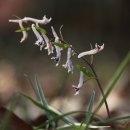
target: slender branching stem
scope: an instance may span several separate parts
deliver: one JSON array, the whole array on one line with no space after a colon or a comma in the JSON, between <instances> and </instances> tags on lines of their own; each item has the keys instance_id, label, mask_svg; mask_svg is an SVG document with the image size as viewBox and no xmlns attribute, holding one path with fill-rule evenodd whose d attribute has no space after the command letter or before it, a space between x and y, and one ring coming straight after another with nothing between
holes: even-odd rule
<instances>
[{"instance_id":1,"label":"slender branching stem","mask_svg":"<svg viewBox=\"0 0 130 130\"><path fill-rule=\"evenodd\" d=\"M105 95L101 84L96 72L93 65L88 62L88 60L83 57L80 58L83 60L86 64L87 62L87 64L90 68L95 76L95 79L97 83L103 97L103 98L105 105L108 116L109 119L110 117L110 112L107 101L105 97ZM76 49L71 46L71 47L76 54L79 55L79 53ZM65 44L71 45L69 43L62 39L62 42L67 43Z\"/></svg>"},{"instance_id":2,"label":"slender branching stem","mask_svg":"<svg viewBox=\"0 0 130 130\"><path fill-rule=\"evenodd\" d=\"M83 60L86 64L87 62L88 67L89 66L93 73L95 77L96 83L97 81L98 86L103 98L105 105L108 117L109 119L110 117L110 112L108 104L106 99L105 96L102 86L96 72L93 65L92 64L88 62L88 60L83 57L80 58ZM79 52L72 46L70 46L72 44L70 44L66 41L65 41L63 37L59 39L62 41L60 42L62 42L69 45L69 46L78 56L79 54ZM52 36L50 33L49 35L52 37ZM62 34L61 31L60 34ZM94 116L94 115L93 114L93 116Z\"/></svg>"},{"instance_id":3,"label":"slender branching stem","mask_svg":"<svg viewBox=\"0 0 130 130\"><path fill-rule=\"evenodd\" d=\"M93 65L92 64L88 62L88 60L83 57L80 58L89 66L93 73L95 77L95 79L97 83L103 97L103 98L106 108L108 116L109 119L110 117L110 113L107 101L105 97L105 95L101 84L99 79L98 78L98 77ZM63 35L62 37L61 28L60 30L60 34L61 38L60 39L63 43L68 44L71 49L78 55L79 55L79 53L75 48L70 45L72 44L70 44L64 40ZM53 37L51 34L47 33L49 36ZM94 116L94 115L93 114L93 116Z\"/></svg>"}]
</instances>

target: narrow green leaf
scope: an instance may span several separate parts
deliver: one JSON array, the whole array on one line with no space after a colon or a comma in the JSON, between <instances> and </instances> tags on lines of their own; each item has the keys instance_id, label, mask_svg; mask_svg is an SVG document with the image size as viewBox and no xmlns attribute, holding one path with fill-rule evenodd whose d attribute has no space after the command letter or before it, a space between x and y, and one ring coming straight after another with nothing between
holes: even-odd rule
<instances>
[{"instance_id":1,"label":"narrow green leaf","mask_svg":"<svg viewBox=\"0 0 130 130\"><path fill-rule=\"evenodd\" d=\"M53 121L57 121L64 117L69 116L73 114L86 114L88 112L84 111L74 111L66 113L65 113L60 116L54 116L56 117L50 120L48 120L43 124L42 124L36 128L39 129L45 127L45 126Z\"/></svg>"},{"instance_id":2,"label":"narrow green leaf","mask_svg":"<svg viewBox=\"0 0 130 130\"><path fill-rule=\"evenodd\" d=\"M55 121L59 120L64 117L69 116L73 114L74 114L78 115L76 114L85 115L89 113L86 111L74 111L66 113L65 113L60 116L56 116L56 117L50 120L48 120L43 124L37 127L40 128L41 128L45 126L55 120ZM100 120L101 123L102 121L103 123L104 119L100 119L102 118L96 115L96 117L99 121ZM92 116L92 113L91 114Z\"/></svg>"},{"instance_id":3,"label":"narrow green leaf","mask_svg":"<svg viewBox=\"0 0 130 130\"><path fill-rule=\"evenodd\" d=\"M105 124L117 121L122 120L130 119L130 115L126 115L128 116L115 117L111 117L110 119L103 120L100 122L98 123L104 123Z\"/></svg>"},{"instance_id":4,"label":"narrow green leaf","mask_svg":"<svg viewBox=\"0 0 130 130\"><path fill-rule=\"evenodd\" d=\"M25 94L21 92L20 93L21 95L29 100L35 105L40 108L46 110L44 111L52 112L50 113L55 114L51 111L50 110L50 109L43 105L38 101L35 100L29 96L28 96Z\"/></svg>"},{"instance_id":5,"label":"narrow green leaf","mask_svg":"<svg viewBox=\"0 0 130 130\"><path fill-rule=\"evenodd\" d=\"M24 31L28 31L32 28L30 27L26 27L28 28L24 28L16 30L15 32L19 33Z\"/></svg>"},{"instance_id":6,"label":"narrow green leaf","mask_svg":"<svg viewBox=\"0 0 130 130\"><path fill-rule=\"evenodd\" d=\"M34 92L36 97L37 97L38 100L40 98L37 91L36 90L34 85L30 77L26 74L23 75L25 76L27 80Z\"/></svg>"},{"instance_id":7,"label":"narrow green leaf","mask_svg":"<svg viewBox=\"0 0 130 130\"><path fill-rule=\"evenodd\" d=\"M39 94L40 100L43 105L48 106L48 104L44 94L43 91L42 87L37 77L37 75L35 75L35 81L37 89Z\"/></svg>"},{"instance_id":8,"label":"narrow green leaf","mask_svg":"<svg viewBox=\"0 0 130 130\"><path fill-rule=\"evenodd\" d=\"M82 71L87 77L92 77L90 78L95 77L93 73L84 67L83 67L78 64L76 66L78 70Z\"/></svg>"},{"instance_id":9,"label":"narrow green leaf","mask_svg":"<svg viewBox=\"0 0 130 130\"><path fill-rule=\"evenodd\" d=\"M88 129L89 125L91 121L92 115L92 110L94 102L95 96L95 91L93 91L93 95L92 93L88 107L88 114L86 114L86 118L84 123L86 123L86 128L84 129Z\"/></svg>"},{"instance_id":10,"label":"narrow green leaf","mask_svg":"<svg viewBox=\"0 0 130 130\"><path fill-rule=\"evenodd\" d=\"M57 116L61 116L63 114L50 106L47 107L41 104L40 102L36 101L29 96L25 95L27 94L21 93L20 94L29 100L35 105L40 108L52 114L53 115ZM65 117L61 117L61 120L68 124L73 124L73 123L69 118Z\"/></svg>"},{"instance_id":11,"label":"narrow green leaf","mask_svg":"<svg viewBox=\"0 0 130 130\"><path fill-rule=\"evenodd\" d=\"M48 104L46 99L41 85L37 77L37 75L35 75L35 81L37 88L39 94L40 100L43 105L44 106L48 107ZM46 112L48 119L52 119L53 117L50 112L46 111ZM53 128L56 126L55 122L52 122L51 124Z\"/></svg>"},{"instance_id":12,"label":"narrow green leaf","mask_svg":"<svg viewBox=\"0 0 130 130\"><path fill-rule=\"evenodd\" d=\"M74 123L74 125L63 125L55 129L58 130L76 130L77 129L82 130L86 128L86 124L83 124L81 128L81 123ZM107 128L111 126L101 126L89 125L88 129L89 128L92 129L96 129Z\"/></svg>"},{"instance_id":13,"label":"narrow green leaf","mask_svg":"<svg viewBox=\"0 0 130 130\"><path fill-rule=\"evenodd\" d=\"M115 73L107 87L106 91L105 92L104 98L106 99L114 88L116 83L117 83L124 71L126 69L130 62L130 50L126 56L117 69ZM97 106L94 112L94 113L98 113L96 112L100 109L104 102L104 99L100 98L99 103L98 101Z\"/></svg>"},{"instance_id":14,"label":"narrow green leaf","mask_svg":"<svg viewBox=\"0 0 130 130\"><path fill-rule=\"evenodd\" d=\"M92 108L94 103L95 95L95 91L93 91L93 95L92 93L88 107L88 114L86 116L86 121L89 122L87 121L91 118Z\"/></svg>"},{"instance_id":15,"label":"narrow green leaf","mask_svg":"<svg viewBox=\"0 0 130 130\"><path fill-rule=\"evenodd\" d=\"M69 45L64 43L58 42L52 42L52 44L64 49L70 48L69 47Z\"/></svg>"},{"instance_id":16,"label":"narrow green leaf","mask_svg":"<svg viewBox=\"0 0 130 130\"><path fill-rule=\"evenodd\" d=\"M36 29L40 32L44 34L46 34L46 30L42 28L39 26L35 26Z\"/></svg>"}]
</instances>

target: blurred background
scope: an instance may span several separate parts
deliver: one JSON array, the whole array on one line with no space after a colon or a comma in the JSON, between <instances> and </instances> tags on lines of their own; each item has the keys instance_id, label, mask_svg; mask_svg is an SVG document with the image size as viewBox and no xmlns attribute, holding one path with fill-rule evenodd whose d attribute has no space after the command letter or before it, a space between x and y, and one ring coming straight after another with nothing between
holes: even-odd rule
<instances>
[{"instance_id":1,"label":"blurred background","mask_svg":"<svg viewBox=\"0 0 130 130\"><path fill-rule=\"evenodd\" d=\"M95 82L90 80L81 91L81 95L74 97L74 91L71 84L78 84L79 72L75 69L73 75L67 73L61 66L55 68L55 63L51 60L46 51L39 51L39 47L33 45L35 44L36 38L30 30L28 39L24 43L20 44L20 40L22 35L21 33L15 33L15 30L19 29L19 26L17 24L8 22L9 19L16 19L15 15L21 18L26 16L41 19L45 14L48 18L52 16L52 21L46 26L44 28L51 32L50 26L54 26L57 32L59 32L60 25L64 25L62 31L64 39L74 46L79 52L85 51L90 49L90 43L94 46L96 42L100 45L105 44L105 49L95 57L94 64L100 79L104 88L108 83L113 75L118 66L130 49L130 30L129 25L130 21L130 17L129 0L61 0L0 0L0 104L5 105L9 102L10 98L15 95L18 91L23 91L32 95L34 95L32 91L29 87L26 77L27 75L33 80L36 73L38 74L40 82L43 86L44 91L46 96L50 103L59 109L62 109L63 111L79 109L86 109L91 94L93 89L95 89L97 94L97 98L99 97L100 93ZM110 106L111 110L116 110L118 109L123 112L129 112L130 108L127 101L130 91L129 67L122 77L116 88L114 93L110 97L111 103L110 101ZM66 59L66 52L61 61L61 65L65 63ZM74 58L75 64L79 62ZM80 62L81 64L85 65L81 60ZM35 117L37 113L33 113ZM31 106L29 110L33 108Z\"/></svg>"}]
</instances>

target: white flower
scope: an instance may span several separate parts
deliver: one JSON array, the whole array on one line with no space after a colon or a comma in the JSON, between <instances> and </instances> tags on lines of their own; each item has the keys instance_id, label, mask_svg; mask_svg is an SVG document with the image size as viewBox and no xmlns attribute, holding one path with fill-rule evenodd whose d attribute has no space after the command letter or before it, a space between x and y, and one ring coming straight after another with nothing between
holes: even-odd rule
<instances>
[{"instance_id":1,"label":"white flower","mask_svg":"<svg viewBox=\"0 0 130 130\"><path fill-rule=\"evenodd\" d=\"M70 48L68 48L67 55L67 59L66 64L62 65L63 67L68 69L68 72L72 72L73 74L73 66L71 58L72 56L72 49Z\"/></svg>"},{"instance_id":2,"label":"white flower","mask_svg":"<svg viewBox=\"0 0 130 130\"><path fill-rule=\"evenodd\" d=\"M56 66L58 66L60 62L61 56L61 50L63 49L58 46L54 45L54 46L56 50L56 57L52 57L51 59L54 59L56 62ZM55 42L60 42L59 38L53 27L51 27L53 35L55 39Z\"/></svg>"},{"instance_id":3,"label":"white flower","mask_svg":"<svg viewBox=\"0 0 130 130\"><path fill-rule=\"evenodd\" d=\"M42 35L46 43L46 45L45 49L49 50L48 51L48 55L51 55L49 54L53 53L54 48L53 47L50 41L47 36L43 33L42 34Z\"/></svg>"},{"instance_id":4,"label":"white flower","mask_svg":"<svg viewBox=\"0 0 130 130\"><path fill-rule=\"evenodd\" d=\"M93 55L103 50L104 48L104 44L101 46L99 46L96 42L95 47L95 48L89 51L83 52L78 55L78 58L80 58L86 55Z\"/></svg>"},{"instance_id":5,"label":"white flower","mask_svg":"<svg viewBox=\"0 0 130 130\"><path fill-rule=\"evenodd\" d=\"M60 62L61 56L61 48L57 46L54 46L56 50L56 57L52 57L51 59L54 59L56 62L56 66L58 66Z\"/></svg>"},{"instance_id":6,"label":"white flower","mask_svg":"<svg viewBox=\"0 0 130 130\"><path fill-rule=\"evenodd\" d=\"M57 34L55 31L53 26L51 26L52 32L55 39L55 42L60 42L59 39L58 35Z\"/></svg>"},{"instance_id":7,"label":"white flower","mask_svg":"<svg viewBox=\"0 0 130 130\"><path fill-rule=\"evenodd\" d=\"M42 37L38 31L36 30L35 25L36 24L32 24L32 29L37 38L37 42L36 40L35 45L41 46L40 47L40 49L41 51L44 46L44 42Z\"/></svg>"},{"instance_id":8,"label":"white flower","mask_svg":"<svg viewBox=\"0 0 130 130\"><path fill-rule=\"evenodd\" d=\"M33 22L37 25L40 24L46 25L47 24L52 20L52 18L48 18L50 19L46 18L46 16L45 14L42 20L41 18L41 20L29 17L25 17L22 19L10 19L9 22L18 23L19 23L20 28L23 29L24 27L23 26L23 22L27 23L28 21ZM22 37L20 42L22 43L27 37L28 35L26 31L22 31L23 35L23 37ZM42 50L42 45L40 47ZM36 44L37 44L37 43L36 42Z\"/></svg>"},{"instance_id":9,"label":"white flower","mask_svg":"<svg viewBox=\"0 0 130 130\"><path fill-rule=\"evenodd\" d=\"M18 23L20 28L21 29L25 28L23 27L23 23L22 19L17 19L19 20L9 20L9 22L11 22ZM20 41L20 43L21 43L27 39L28 35L27 31L22 31L23 36L22 37Z\"/></svg>"},{"instance_id":10,"label":"white flower","mask_svg":"<svg viewBox=\"0 0 130 130\"><path fill-rule=\"evenodd\" d=\"M45 25L49 23L52 19L53 18L48 18L50 19L46 18L46 16L45 14L42 20L41 20L28 17L24 17L23 20L24 21L28 22L29 21L33 22L37 24L41 24Z\"/></svg>"},{"instance_id":11,"label":"white flower","mask_svg":"<svg viewBox=\"0 0 130 130\"><path fill-rule=\"evenodd\" d=\"M74 85L71 86L74 87L76 92L75 95L78 95L80 91L80 89L83 85L84 81L84 75L82 71L80 71L80 75L79 82L78 86Z\"/></svg>"},{"instance_id":12,"label":"white flower","mask_svg":"<svg viewBox=\"0 0 130 130\"><path fill-rule=\"evenodd\" d=\"M28 35L29 34L25 31L22 31L23 37L21 39L20 43L21 43L27 39ZM18 20L20 21L18 22L21 29L25 28L23 27L23 23L22 20Z\"/></svg>"},{"instance_id":13,"label":"white flower","mask_svg":"<svg viewBox=\"0 0 130 130\"><path fill-rule=\"evenodd\" d=\"M29 17L25 17L22 19L20 19L24 22L28 22L28 21L36 23L37 25L40 24L46 25L47 24L52 20L52 18L48 18L50 19L46 18L46 16L45 14L42 20L36 19ZM19 20L11 20L13 19L9 20L9 22L13 22L18 23Z\"/></svg>"}]
</instances>

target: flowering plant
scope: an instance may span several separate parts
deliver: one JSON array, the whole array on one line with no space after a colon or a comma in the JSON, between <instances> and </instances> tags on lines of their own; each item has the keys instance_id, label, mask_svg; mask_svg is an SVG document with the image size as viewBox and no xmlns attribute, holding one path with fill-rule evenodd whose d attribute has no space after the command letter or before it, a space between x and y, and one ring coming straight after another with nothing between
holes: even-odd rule
<instances>
[{"instance_id":1,"label":"flowering plant","mask_svg":"<svg viewBox=\"0 0 130 130\"><path fill-rule=\"evenodd\" d=\"M32 18L28 17L26 17L22 19L9 20L9 22L19 23L20 30L15 31L18 32L22 32L22 36L23 35L20 41L20 43L22 43L26 40L28 36L28 32L27 31L32 29L37 39L37 40L34 44L40 47L40 50L45 49L47 49L48 53L48 55L53 54L55 49L56 56L51 58L52 60L53 58L56 63L56 65L57 67L60 63L61 58L62 54L62 50L68 49L67 54L67 59L66 63L62 65L62 66L68 70L68 74L70 71L73 75L73 70L74 66L73 65L72 58L74 55L73 51L74 52L76 52L74 48L70 45L64 41L62 34L61 33L61 37L58 36L53 26L51 26L52 33L53 35L54 41L50 40L47 35L47 33L44 29L39 26L39 24L41 25L45 25L51 22L52 18L47 19L45 15L42 20ZM80 65L77 65L78 70L79 68L80 74L79 83L77 86L73 85L76 91L75 95L79 94L79 91L82 86L83 86L84 80L84 74L89 77L91 78L95 77L96 79L96 75L95 75L91 72L86 69L85 67L81 67ZM95 46L95 48L90 50L91 51L87 51L79 53L78 54L77 58L81 58L87 55L94 55L98 53L104 49L104 44L101 46L96 43ZM31 27L24 28L23 24L28 22L32 22L32 23Z\"/></svg>"},{"instance_id":2,"label":"flowering plant","mask_svg":"<svg viewBox=\"0 0 130 130\"><path fill-rule=\"evenodd\" d=\"M40 47L40 51L44 50L43 49L47 50L48 55L56 55L51 57L56 63L56 66L59 66L62 56L62 51L65 50L67 54L66 63L62 65L65 69L67 69L68 73L74 74L74 68L73 57L76 56L77 58L81 58L89 67L89 69L79 64L76 65L76 67L79 71L80 75L79 76L79 81L78 85L72 85L72 86L75 90L75 94L73 95L78 95L80 92L83 85L85 81L85 76L90 79L92 79L96 80L98 86L101 92L103 98L102 99L99 103L99 105L96 110L92 113L92 107L94 102L95 92L94 90L93 93L91 97L90 102L88 106L88 112L87 112L85 121L82 122L84 123L78 123L71 120L61 113L53 108L49 106L46 100L39 81L36 75L35 80L37 88L39 95L35 94L40 98L41 103L37 102L30 97L24 94L21 94L24 96L34 103L36 105L41 108L45 110L48 118L48 121L43 125L47 127L46 129L48 129L48 124L51 124L52 127L58 129L56 130L79 128L83 129L94 128L102 128L109 127L108 125L104 123L105 125L102 126L96 125L91 124L92 120L96 113L102 105L104 102L105 104L108 116L108 121L105 122L110 122L113 118L110 119L110 113L107 101L106 99L116 82L118 77L120 77L121 73L114 77L111 84L107 87L109 88L107 92L105 94L103 90L103 89L93 65L93 55L94 55L100 52L104 49L104 44L101 45L101 46L96 43L94 49L91 44L91 50L79 53L72 45L65 41L60 30L60 35L59 37L53 26L51 26L51 28L52 34L48 34L46 30L41 27L41 25L45 25L50 23L52 19L53 18L47 18L45 15L42 20L29 17L25 17L22 19L10 19L9 22L18 23L20 28L19 30L16 30L16 32L20 32L22 33L22 37L20 41L20 43L22 43L27 39L29 30L32 30L37 39L34 45L36 45ZM68 124L61 127L56 128L55 116L57 116L63 121ZM130 59L130 54L128 54L128 55L123 63L125 63L119 67L119 71L123 72L123 71L125 67L128 63ZM25 24L29 22L33 23L31 25L31 26L25 28L24 25ZM91 56L91 61L89 62L85 57L87 56ZM35 130L39 130L40 128L39 127Z\"/></svg>"}]
</instances>

